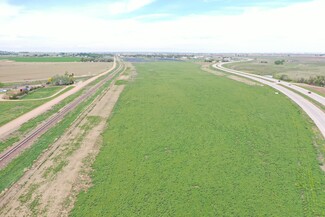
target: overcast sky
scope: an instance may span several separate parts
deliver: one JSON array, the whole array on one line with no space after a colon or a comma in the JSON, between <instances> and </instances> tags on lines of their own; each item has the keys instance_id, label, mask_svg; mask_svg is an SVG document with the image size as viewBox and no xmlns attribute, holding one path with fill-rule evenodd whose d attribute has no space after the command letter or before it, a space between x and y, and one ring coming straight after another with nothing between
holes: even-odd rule
<instances>
[{"instance_id":1,"label":"overcast sky","mask_svg":"<svg viewBox=\"0 0 325 217\"><path fill-rule=\"evenodd\" d=\"M113 0L88 1L82 0L0 0L0 50L15 51L98 51L102 52L125 51L182 52L320 52L325 52L325 0L275 0L271 1L255 0L126 0L117 1Z\"/></svg>"}]
</instances>

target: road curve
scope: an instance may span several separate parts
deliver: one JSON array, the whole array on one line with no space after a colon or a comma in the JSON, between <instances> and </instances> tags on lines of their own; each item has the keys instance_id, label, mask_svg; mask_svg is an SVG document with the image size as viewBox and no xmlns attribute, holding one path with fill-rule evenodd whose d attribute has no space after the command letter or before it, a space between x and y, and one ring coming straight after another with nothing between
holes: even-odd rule
<instances>
[{"instance_id":1,"label":"road curve","mask_svg":"<svg viewBox=\"0 0 325 217\"><path fill-rule=\"evenodd\" d=\"M300 95L289 89L283 86L279 85L279 83L265 79L265 77L261 78L251 74L238 71L225 68L222 65L226 63L220 63L218 64L214 64L213 67L220 70L237 75L243 77L248 78L269 86L281 92L288 97L304 110L306 113L313 121L319 129L324 138L325 138L325 113L315 105ZM289 87L292 88L292 85Z\"/></svg>"},{"instance_id":2,"label":"road curve","mask_svg":"<svg viewBox=\"0 0 325 217\"><path fill-rule=\"evenodd\" d=\"M277 83L279 83L282 85L292 89L300 93L309 97L319 103L325 106L325 97L322 96L314 92L301 87L293 84L289 82L282 81L278 82L280 81L277 79L272 78L264 76L248 73L231 69L223 67L223 65L231 63L236 63L234 62L226 62L218 65L219 69L220 69L227 72L234 72L241 73L247 75L253 76L259 78L269 81ZM249 59L245 61L250 61L253 59ZM244 62L242 61L235 61L238 62Z\"/></svg>"}]
</instances>

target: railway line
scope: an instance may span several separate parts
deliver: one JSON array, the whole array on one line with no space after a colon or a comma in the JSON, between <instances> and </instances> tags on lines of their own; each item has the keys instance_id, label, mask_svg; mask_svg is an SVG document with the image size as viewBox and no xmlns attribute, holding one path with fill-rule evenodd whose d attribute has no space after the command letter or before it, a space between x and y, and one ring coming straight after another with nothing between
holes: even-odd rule
<instances>
[{"instance_id":1,"label":"railway line","mask_svg":"<svg viewBox=\"0 0 325 217\"><path fill-rule=\"evenodd\" d=\"M124 64L119 61L118 67L111 73L103 76L103 79L93 86L88 89L87 91L64 107L57 113L50 117L44 122L39 126L31 132L24 138L20 141L3 152L0 156L0 169L4 168L9 162L27 148L31 146L35 140L63 119L66 115L77 107L80 103L89 98L100 88L107 82L115 77L118 73L122 71Z\"/></svg>"}]
</instances>

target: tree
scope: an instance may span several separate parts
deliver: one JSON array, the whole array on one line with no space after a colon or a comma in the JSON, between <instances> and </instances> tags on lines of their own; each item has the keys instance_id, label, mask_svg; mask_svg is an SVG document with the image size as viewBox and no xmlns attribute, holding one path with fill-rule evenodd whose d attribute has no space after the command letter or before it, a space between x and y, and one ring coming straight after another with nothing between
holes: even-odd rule
<instances>
[{"instance_id":1,"label":"tree","mask_svg":"<svg viewBox=\"0 0 325 217\"><path fill-rule=\"evenodd\" d=\"M54 85L69 85L74 83L74 73L69 74L68 72L64 72L66 73L63 75L57 75L48 80L48 82Z\"/></svg>"},{"instance_id":2,"label":"tree","mask_svg":"<svg viewBox=\"0 0 325 217\"><path fill-rule=\"evenodd\" d=\"M285 61L286 60L276 60L274 63L277 65L283 65Z\"/></svg>"}]
</instances>

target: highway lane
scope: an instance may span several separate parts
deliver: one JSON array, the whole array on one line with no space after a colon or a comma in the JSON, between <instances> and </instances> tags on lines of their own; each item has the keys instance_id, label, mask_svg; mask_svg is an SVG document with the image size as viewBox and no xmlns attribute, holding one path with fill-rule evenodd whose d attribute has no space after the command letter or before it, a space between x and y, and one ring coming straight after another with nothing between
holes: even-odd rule
<instances>
[{"instance_id":1,"label":"highway lane","mask_svg":"<svg viewBox=\"0 0 325 217\"><path fill-rule=\"evenodd\" d=\"M278 82L280 81L277 79L272 78L264 76L248 73L227 68L223 67L223 65L231 63L235 63L233 62L228 62L224 63L218 64L219 69L230 73L233 72L239 73L247 75L257 77L255 78L260 78L268 81L278 83L282 85L292 89L302 94L307 96L316 101L324 106L325 106L325 97L322 96L316 93L306 89L293 84L288 82L282 81ZM251 61L251 59L249 59L245 61ZM244 62L242 61L235 61L238 62Z\"/></svg>"},{"instance_id":2,"label":"highway lane","mask_svg":"<svg viewBox=\"0 0 325 217\"><path fill-rule=\"evenodd\" d=\"M220 64L215 64L212 66L220 70L230 73L256 81L269 86L281 92L288 97L304 110L309 117L311 118L318 128L325 139L325 113L315 105L297 93L283 86L279 85L279 83L263 79L265 77L261 78L257 77L247 73L243 73L238 71L229 69L223 67L221 66L225 63L218 63Z\"/></svg>"}]
</instances>

